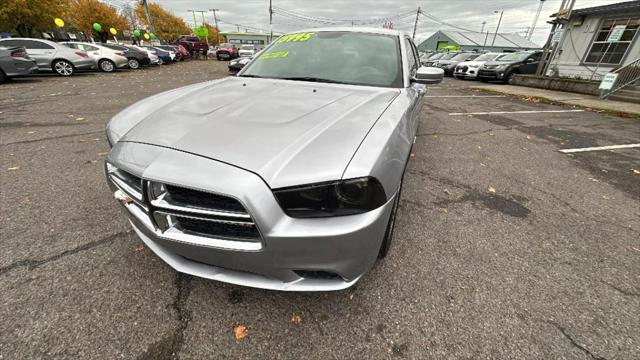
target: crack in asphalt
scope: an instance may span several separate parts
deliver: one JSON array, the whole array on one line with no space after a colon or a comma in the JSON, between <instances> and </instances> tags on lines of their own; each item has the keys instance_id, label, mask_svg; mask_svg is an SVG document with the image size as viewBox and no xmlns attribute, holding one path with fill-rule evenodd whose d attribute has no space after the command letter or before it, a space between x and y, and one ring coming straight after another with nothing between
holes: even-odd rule
<instances>
[{"instance_id":1,"label":"crack in asphalt","mask_svg":"<svg viewBox=\"0 0 640 360\"><path fill-rule=\"evenodd\" d=\"M175 312L178 323L171 334L164 337L158 341L153 343L141 354L136 359L143 360L170 359L179 359L181 350L184 344L184 340L185 332L192 318L192 311L185 308L193 287L192 281L193 277L189 275L178 272L176 272L175 281L177 292L173 302L171 306Z\"/></svg>"},{"instance_id":2,"label":"crack in asphalt","mask_svg":"<svg viewBox=\"0 0 640 360\"><path fill-rule=\"evenodd\" d=\"M601 280L601 282L617 291L626 296L640 296L640 293L623 289L605 281Z\"/></svg>"},{"instance_id":3,"label":"crack in asphalt","mask_svg":"<svg viewBox=\"0 0 640 360\"><path fill-rule=\"evenodd\" d=\"M592 359L597 360L606 360L606 358L595 354L588 349L583 345L579 344L566 330L566 329L553 321L547 319L546 323L550 324L560 331L563 336L568 339L573 346L581 350L591 357Z\"/></svg>"},{"instance_id":4,"label":"crack in asphalt","mask_svg":"<svg viewBox=\"0 0 640 360\"><path fill-rule=\"evenodd\" d=\"M53 261L59 260L64 257L88 250L112 241L120 237L125 234L127 234L131 231L124 231L122 232L116 233L92 242L90 242L72 249L66 250L58 254L42 259L27 259L19 260L6 266L0 268L0 276L15 269L21 267L27 267L29 271Z\"/></svg>"},{"instance_id":5,"label":"crack in asphalt","mask_svg":"<svg viewBox=\"0 0 640 360\"><path fill-rule=\"evenodd\" d=\"M24 140L0 144L0 146L5 146L17 144L31 143L36 142L50 140L60 139L69 137L73 137L86 135L90 135L99 133L103 133L104 135L105 130L98 130L94 131L88 132L83 133L71 134L48 137L30 140Z\"/></svg>"}]
</instances>

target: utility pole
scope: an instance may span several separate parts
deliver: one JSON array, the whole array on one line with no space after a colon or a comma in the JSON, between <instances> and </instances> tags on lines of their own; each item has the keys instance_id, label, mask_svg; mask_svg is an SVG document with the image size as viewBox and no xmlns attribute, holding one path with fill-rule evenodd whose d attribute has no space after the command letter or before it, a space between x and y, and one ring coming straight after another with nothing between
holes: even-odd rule
<instances>
[{"instance_id":1,"label":"utility pole","mask_svg":"<svg viewBox=\"0 0 640 360\"><path fill-rule=\"evenodd\" d=\"M500 16L498 24L496 28L496 30L493 39L492 44L491 46L493 47L495 43L496 38L500 27L502 18L503 16L504 10L501 10L500 12ZM498 13L498 11L494 11L494 13Z\"/></svg>"},{"instance_id":2,"label":"utility pole","mask_svg":"<svg viewBox=\"0 0 640 360\"><path fill-rule=\"evenodd\" d=\"M273 25L272 27L273 13L272 0L269 0L269 18L270 24L269 22L270 28L270 35L269 42L270 44L273 40Z\"/></svg>"},{"instance_id":3,"label":"utility pole","mask_svg":"<svg viewBox=\"0 0 640 360\"><path fill-rule=\"evenodd\" d=\"M421 13L421 7L418 7L417 13L416 14L416 18L414 26L412 39L415 41L416 31L417 33L417 28L419 17L419 16Z\"/></svg>"},{"instance_id":4,"label":"utility pole","mask_svg":"<svg viewBox=\"0 0 640 360\"><path fill-rule=\"evenodd\" d=\"M147 20L149 26L153 34L157 35L155 27L152 21L148 7L147 0L141 0L141 4L143 5L144 10Z\"/></svg>"},{"instance_id":5,"label":"utility pole","mask_svg":"<svg viewBox=\"0 0 640 360\"><path fill-rule=\"evenodd\" d=\"M219 36L220 30L218 24L217 16L216 15L216 11L218 11L221 9L217 9L213 8L215 9L210 9L208 10L213 12L213 14L215 27L217 32L216 43L217 44L221 43L220 42L220 34Z\"/></svg>"},{"instance_id":6,"label":"utility pole","mask_svg":"<svg viewBox=\"0 0 640 360\"><path fill-rule=\"evenodd\" d=\"M534 31L543 7L544 1L547 1L545 0L540 0L540 3L532 24L529 31L527 35L527 39L530 40L531 40L532 36Z\"/></svg>"},{"instance_id":7,"label":"utility pole","mask_svg":"<svg viewBox=\"0 0 640 360\"><path fill-rule=\"evenodd\" d=\"M485 20L484 22L483 20L481 29L480 33L484 33L484 29L487 22Z\"/></svg>"},{"instance_id":8,"label":"utility pole","mask_svg":"<svg viewBox=\"0 0 640 360\"><path fill-rule=\"evenodd\" d=\"M194 24L194 29L198 27L197 24L197 22L195 12L197 11L193 10L187 10L188 12L192 12L193 16Z\"/></svg>"}]
</instances>

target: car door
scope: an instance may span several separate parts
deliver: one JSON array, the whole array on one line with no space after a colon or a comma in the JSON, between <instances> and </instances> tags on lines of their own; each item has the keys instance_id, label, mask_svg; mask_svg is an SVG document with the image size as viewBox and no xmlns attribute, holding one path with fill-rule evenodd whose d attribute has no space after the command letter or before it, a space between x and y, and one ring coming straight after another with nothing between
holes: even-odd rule
<instances>
[{"instance_id":1,"label":"car door","mask_svg":"<svg viewBox=\"0 0 640 360\"><path fill-rule=\"evenodd\" d=\"M411 83L408 89L408 91L411 101L409 112L410 116L410 121L411 139L417 131L419 115L422 107L422 103L421 99L426 90L425 86L417 83ZM411 39L409 37L405 37L405 43L409 68L409 73L411 79L414 76L420 66L420 62L417 50Z\"/></svg>"},{"instance_id":2,"label":"car door","mask_svg":"<svg viewBox=\"0 0 640 360\"><path fill-rule=\"evenodd\" d=\"M541 55L540 51L529 56L524 62L520 69L520 73L525 74L531 74L535 73L539 64L542 54Z\"/></svg>"},{"instance_id":3,"label":"car door","mask_svg":"<svg viewBox=\"0 0 640 360\"><path fill-rule=\"evenodd\" d=\"M91 58L95 61L98 61L101 57L101 51L98 47L86 44L78 44L82 50L84 50L89 56Z\"/></svg>"},{"instance_id":4,"label":"car door","mask_svg":"<svg viewBox=\"0 0 640 360\"><path fill-rule=\"evenodd\" d=\"M45 69L50 70L52 61L56 53L56 50L53 46L41 41L35 40L26 40L26 46L28 54L36 60L37 64L40 69Z\"/></svg>"}]
</instances>

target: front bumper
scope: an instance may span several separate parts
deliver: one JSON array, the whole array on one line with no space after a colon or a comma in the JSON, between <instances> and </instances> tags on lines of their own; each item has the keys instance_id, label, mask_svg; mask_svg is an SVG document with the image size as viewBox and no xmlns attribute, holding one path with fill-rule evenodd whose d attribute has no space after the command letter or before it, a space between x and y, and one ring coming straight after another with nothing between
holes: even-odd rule
<instances>
[{"instance_id":1,"label":"front bumper","mask_svg":"<svg viewBox=\"0 0 640 360\"><path fill-rule=\"evenodd\" d=\"M505 71L504 70L492 69L480 69L477 76L478 78L492 80L503 80L505 75Z\"/></svg>"},{"instance_id":2,"label":"front bumper","mask_svg":"<svg viewBox=\"0 0 640 360\"><path fill-rule=\"evenodd\" d=\"M478 75L479 68L471 68L466 66L462 67L458 66L458 68L457 66L453 75L457 77L468 79L472 79L477 77Z\"/></svg>"},{"instance_id":3,"label":"front bumper","mask_svg":"<svg viewBox=\"0 0 640 360\"><path fill-rule=\"evenodd\" d=\"M237 198L247 210L260 232L261 238L258 243L233 244L206 237L188 239L176 237L169 231L162 232L153 222L146 211L134 203L120 201L136 232L154 253L177 271L201 277L245 286L286 291L328 291L345 289L352 285L375 264L393 204L393 197L382 207L364 214L331 218L309 219L296 219L288 217L279 206L270 188L256 175L226 164L173 150L146 145L120 142L116 144L109 156L108 161L121 169L139 175L146 180L152 180L226 195ZM117 185L109 181L115 197L121 200L124 193ZM142 159L154 159L147 165L141 167ZM336 275L330 277L314 275L319 273ZM127 159L123 156L141 158Z\"/></svg>"}]
</instances>

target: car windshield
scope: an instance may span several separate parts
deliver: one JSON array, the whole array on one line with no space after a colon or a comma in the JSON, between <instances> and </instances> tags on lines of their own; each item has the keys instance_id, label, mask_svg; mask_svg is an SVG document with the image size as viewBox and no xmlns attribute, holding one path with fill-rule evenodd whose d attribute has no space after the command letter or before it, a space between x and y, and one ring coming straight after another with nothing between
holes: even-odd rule
<instances>
[{"instance_id":1,"label":"car windshield","mask_svg":"<svg viewBox=\"0 0 640 360\"><path fill-rule=\"evenodd\" d=\"M525 52L519 52L515 53L511 53L501 57L495 60L499 61L506 62L511 62L522 61L526 59L527 57L531 55L531 53Z\"/></svg>"},{"instance_id":2,"label":"car windshield","mask_svg":"<svg viewBox=\"0 0 640 360\"><path fill-rule=\"evenodd\" d=\"M475 59L475 61L491 61L496 59L501 54L490 53L486 53L488 54L484 54Z\"/></svg>"},{"instance_id":3,"label":"car windshield","mask_svg":"<svg viewBox=\"0 0 640 360\"><path fill-rule=\"evenodd\" d=\"M476 54L468 53L462 53L453 57L451 60L458 61L463 61L474 56Z\"/></svg>"},{"instance_id":4,"label":"car windshield","mask_svg":"<svg viewBox=\"0 0 640 360\"><path fill-rule=\"evenodd\" d=\"M236 47L232 44L227 43L223 43L219 45L219 48L231 48Z\"/></svg>"},{"instance_id":5,"label":"car windshield","mask_svg":"<svg viewBox=\"0 0 640 360\"><path fill-rule=\"evenodd\" d=\"M253 50L255 49L253 45L242 45L241 48L243 50Z\"/></svg>"},{"instance_id":6,"label":"car windshield","mask_svg":"<svg viewBox=\"0 0 640 360\"><path fill-rule=\"evenodd\" d=\"M457 55L459 54L456 53L446 53L442 58L441 56L440 60L449 60L456 56Z\"/></svg>"},{"instance_id":7,"label":"car windshield","mask_svg":"<svg viewBox=\"0 0 640 360\"><path fill-rule=\"evenodd\" d=\"M437 53L435 54L434 54L429 57L428 56L428 60L437 60L441 58L446 54L444 53Z\"/></svg>"},{"instance_id":8,"label":"car windshield","mask_svg":"<svg viewBox=\"0 0 640 360\"><path fill-rule=\"evenodd\" d=\"M294 80L339 83L358 85L389 87L403 87L398 37L389 35L368 33L333 31L324 31L292 34L282 36L263 52L247 67L241 76L275 78Z\"/></svg>"}]
</instances>

